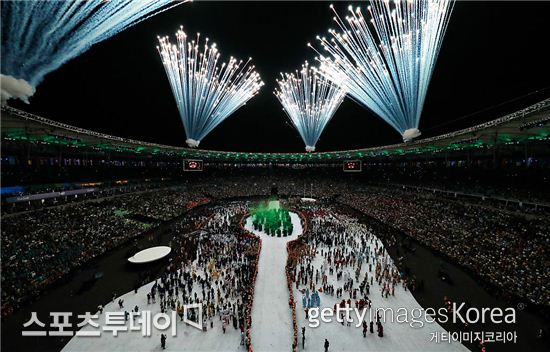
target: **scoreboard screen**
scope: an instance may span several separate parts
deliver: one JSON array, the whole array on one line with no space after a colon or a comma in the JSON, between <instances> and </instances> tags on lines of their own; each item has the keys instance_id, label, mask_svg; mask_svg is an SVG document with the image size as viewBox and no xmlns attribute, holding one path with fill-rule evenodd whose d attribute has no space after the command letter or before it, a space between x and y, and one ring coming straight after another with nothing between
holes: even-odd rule
<instances>
[{"instance_id":1,"label":"scoreboard screen","mask_svg":"<svg viewBox=\"0 0 550 352\"><path fill-rule=\"evenodd\" d=\"M362 164L361 160L349 160L343 162L343 171L346 172L361 172L362 170Z\"/></svg>"},{"instance_id":2,"label":"scoreboard screen","mask_svg":"<svg viewBox=\"0 0 550 352\"><path fill-rule=\"evenodd\" d=\"M184 171L203 171L203 161L201 160L184 160Z\"/></svg>"}]
</instances>

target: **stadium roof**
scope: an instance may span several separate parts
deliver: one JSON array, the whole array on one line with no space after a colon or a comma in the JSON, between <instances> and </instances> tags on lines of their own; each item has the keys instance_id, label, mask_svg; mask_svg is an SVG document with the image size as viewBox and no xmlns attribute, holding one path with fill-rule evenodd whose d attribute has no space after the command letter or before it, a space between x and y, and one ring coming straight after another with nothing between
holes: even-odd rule
<instances>
[{"instance_id":1,"label":"stadium roof","mask_svg":"<svg viewBox=\"0 0 550 352\"><path fill-rule=\"evenodd\" d=\"M2 106L1 126L2 140L19 141L58 145L109 152L121 152L148 155L161 155L173 157L196 158L209 161L246 162L327 162L349 159L367 159L375 157L445 153L451 151L475 148L485 148L497 145L515 144L527 141L550 141L550 98L515 112L479 125L438 136L410 142L362 149L327 152L301 153L268 153L230 152L185 148L145 142L104 134L64 124L19 110L8 106Z\"/></svg>"}]
</instances>

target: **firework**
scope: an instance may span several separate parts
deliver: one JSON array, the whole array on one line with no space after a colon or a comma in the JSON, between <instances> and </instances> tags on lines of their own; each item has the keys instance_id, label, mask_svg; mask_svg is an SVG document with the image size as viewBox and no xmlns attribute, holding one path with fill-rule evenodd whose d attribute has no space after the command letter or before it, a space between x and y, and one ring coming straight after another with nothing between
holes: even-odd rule
<instances>
[{"instance_id":1,"label":"firework","mask_svg":"<svg viewBox=\"0 0 550 352\"><path fill-rule=\"evenodd\" d=\"M319 74L317 68L309 66L306 62L300 71L296 71L295 74L281 73L282 79L277 81L278 87L274 93L282 105L284 110L299 133L303 140L306 146L306 151L311 152L315 150L315 145L324 129L340 105L346 95L345 91L334 84Z\"/></svg>"},{"instance_id":2,"label":"firework","mask_svg":"<svg viewBox=\"0 0 550 352\"><path fill-rule=\"evenodd\" d=\"M197 147L202 139L213 129L243 105L257 93L263 84L259 75L255 70L250 58L245 62L231 57L228 62L219 63L220 54L215 43L210 44L207 37L201 48L199 33L195 40L188 41L185 33L181 28L176 34L176 44L171 43L168 37L159 38L158 50L174 95L187 136L186 143L192 147Z\"/></svg>"},{"instance_id":3,"label":"firework","mask_svg":"<svg viewBox=\"0 0 550 352\"><path fill-rule=\"evenodd\" d=\"M427 90L452 9L452 0L416 0L394 1L372 1L368 9L370 21L364 17L360 8L349 7L349 15L342 19L331 6L335 14L334 20L339 30L329 29L330 39L317 37L328 56L319 53L320 70L327 78L337 83L341 82L352 98L378 115L400 133L405 141L420 136L418 126Z\"/></svg>"},{"instance_id":4,"label":"firework","mask_svg":"<svg viewBox=\"0 0 550 352\"><path fill-rule=\"evenodd\" d=\"M27 102L45 75L57 69L66 62L78 56L94 44L100 42L141 21L186 1L159 0L155 1L129 0L106 1L100 0L77 1L27 1L2 1L1 7L2 17L2 61L2 101L12 98L19 98Z\"/></svg>"}]
</instances>

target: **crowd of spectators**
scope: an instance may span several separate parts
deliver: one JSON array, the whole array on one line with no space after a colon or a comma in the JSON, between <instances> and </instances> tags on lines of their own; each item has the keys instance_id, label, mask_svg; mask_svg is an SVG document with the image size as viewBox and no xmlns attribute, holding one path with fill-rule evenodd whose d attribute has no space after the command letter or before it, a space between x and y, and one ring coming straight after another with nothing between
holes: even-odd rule
<instances>
[{"instance_id":1,"label":"crowd of spectators","mask_svg":"<svg viewBox=\"0 0 550 352\"><path fill-rule=\"evenodd\" d=\"M383 222L400 230L424 244L446 255L456 262L470 269L475 273L506 293L510 293L536 304L550 305L550 271L548 263L550 244L550 222L547 218L527 216L500 210L492 207L437 197L431 195L402 191L398 189L372 188L361 192L344 194L338 199L343 203L351 206Z\"/></svg>"},{"instance_id":2,"label":"crowd of spectators","mask_svg":"<svg viewBox=\"0 0 550 352\"><path fill-rule=\"evenodd\" d=\"M194 196L190 197L184 188L169 188L150 192L131 194L124 197L120 197L114 200L116 207L134 215L138 215L159 221L167 221L181 214L185 211L199 204L205 203L209 199L196 192L190 193Z\"/></svg>"},{"instance_id":3,"label":"crowd of spectators","mask_svg":"<svg viewBox=\"0 0 550 352\"><path fill-rule=\"evenodd\" d=\"M158 190L126 194L120 196L47 208L35 211L2 216L2 245L1 249L2 265L2 314L8 314L23 302L39 294L41 290L55 282L74 269L94 258L152 229L161 222L181 214L188 208L206 201L201 195L188 192L181 189ZM152 221L142 222L135 215L148 216Z\"/></svg>"},{"instance_id":4,"label":"crowd of spectators","mask_svg":"<svg viewBox=\"0 0 550 352\"><path fill-rule=\"evenodd\" d=\"M474 166L468 167L432 167L425 165L421 167L398 167L394 166L374 167L367 170L369 183L383 183L387 185L395 184L437 189L452 192L474 194L492 198L504 198L536 203L550 203L548 172L541 168L478 168Z\"/></svg>"},{"instance_id":5,"label":"crowd of spectators","mask_svg":"<svg viewBox=\"0 0 550 352\"><path fill-rule=\"evenodd\" d=\"M268 196L274 193L281 195L290 195L316 198L333 196L342 192L351 191L358 186L356 183L351 183L344 179L331 179L327 178L322 175L318 177L300 177L289 175L251 175L246 177L240 176L229 176L209 178L207 182L203 179L194 182L192 181L188 183L188 187L195 192L199 192L217 198L236 198L246 196Z\"/></svg>"},{"instance_id":6,"label":"crowd of spectators","mask_svg":"<svg viewBox=\"0 0 550 352\"><path fill-rule=\"evenodd\" d=\"M169 180L164 181L156 180L125 181L86 183L69 183L49 184L26 187L6 187L3 191L1 199L1 211L2 215L17 213L27 211L34 211L50 207L101 199L127 194L161 189L171 187L176 187L180 184ZM79 191L77 190L86 191L76 195L72 194L68 196L67 191ZM14 198L23 198L30 197L22 201L13 201ZM36 199L31 197L36 196Z\"/></svg>"},{"instance_id":7,"label":"crowd of spectators","mask_svg":"<svg viewBox=\"0 0 550 352\"><path fill-rule=\"evenodd\" d=\"M403 190L399 187L374 187L355 179L310 176L301 178L284 175L260 175L195 178L178 187L142 191L113 196L103 199L74 203L2 217L2 308L12 308L58 279L74 268L163 222L178 216L193 206L218 198L264 196L272 193L329 199L337 199L399 230L449 257L503 290L538 304L550 305L550 274L548 262L550 243L550 221L539 215L501 209L490 203L476 200L454 199L429 192Z\"/></svg>"}]
</instances>

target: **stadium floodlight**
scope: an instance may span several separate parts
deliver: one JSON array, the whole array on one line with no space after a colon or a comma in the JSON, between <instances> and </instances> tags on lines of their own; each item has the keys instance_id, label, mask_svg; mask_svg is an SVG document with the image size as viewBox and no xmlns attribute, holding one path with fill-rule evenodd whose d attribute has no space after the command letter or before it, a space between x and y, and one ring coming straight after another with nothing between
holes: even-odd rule
<instances>
[{"instance_id":1,"label":"stadium floodlight","mask_svg":"<svg viewBox=\"0 0 550 352\"><path fill-rule=\"evenodd\" d=\"M207 37L201 50L199 46L200 38L200 32L195 39L188 42L186 33L180 28L176 34L177 44L171 43L168 37L159 37L159 43L158 50L174 95L185 130L187 138L186 143L191 147L197 147L202 139L212 130L254 96L264 84L254 66L250 64L251 58L244 62L233 57L226 63L218 63L220 54L215 43L210 44Z\"/></svg>"},{"instance_id":2,"label":"stadium floodlight","mask_svg":"<svg viewBox=\"0 0 550 352\"><path fill-rule=\"evenodd\" d=\"M367 8L370 15L370 21L364 17L360 7L355 8L349 7L349 15L342 19L331 5L335 15L334 20L340 30L329 29L330 38L317 36L322 48L329 54L325 56L317 51L321 72L329 79L342 85L353 99L379 116L400 133L406 142L420 135L418 126L429 83L449 20L453 4L451 0L386 0L371 2Z\"/></svg>"},{"instance_id":3,"label":"stadium floodlight","mask_svg":"<svg viewBox=\"0 0 550 352\"><path fill-rule=\"evenodd\" d=\"M1 99L3 105L9 98L19 98L26 103L47 74L57 69L65 63L81 54L92 46L152 16L187 1L160 0L156 1L126 0L108 1L99 0L77 1L32 1L1 1L1 52Z\"/></svg>"},{"instance_id":4,"label":"stadium floodlight","mask_svg":"<svg viewBox=\"0 0 550 352\"><path fill-rule=\"evenodd\" d=\"M300 71L296 71L295 74L281 73L282 79L277 81L278 87L274 93L282 105L284 110L299 133L303 140L306 146L306 151L311 152L315 151L315 146L320 136L328 123L340 105L346 95L345 91L337 86L327 79L320 75L315 67L310 67L307 61Z\"/></svg>"}]
</instances>

